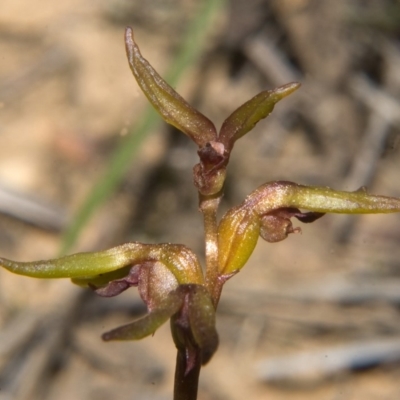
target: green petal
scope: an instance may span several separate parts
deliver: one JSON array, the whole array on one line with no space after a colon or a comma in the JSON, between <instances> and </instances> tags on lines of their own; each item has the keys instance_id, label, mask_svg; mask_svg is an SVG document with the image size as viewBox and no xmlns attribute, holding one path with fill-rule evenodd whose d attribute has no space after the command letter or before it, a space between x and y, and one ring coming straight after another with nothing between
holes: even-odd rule
<instances>
[{"instance_id":1,"label":"green petal","mask_svg":"<svg viewBox=\"0 0 400 400\"><path fill-rule=\"evenodd\" d=\"M237 140L254 128L254 127L260 120L265 118L273 111L275 104L285 97L292 93L300 87L300 83L290 83L272 90L263 91L245 103L232 113L224 122L221 128L219 136L219 141L224 144L227 149L231 149L236 140Z\"/></svg>"},{"instance_id":2,"label":"green petal","mask_svg":"<svg viewBox=\"0 0 400 400\"><path fill-rule=\"evenodd\" d=\"M175 291L170 293L168 297L163 302L163 307L152 311L141 318L129 324L117 328L103 334L102 337L104 341L119 340L139 340L152 334L174 314L178 311L182 304L183 298L181 294Z\"/></svg>"},{"instance_id":3,"label":"green petal","mask_svg":"<svg viewBox=\"0 0 400 400\"><path fill-rule=\"evenodd\" d=\"M198 285L191 285L193 288L190 293L189 308L189 315L190 327L196 344L202 351L202 365L206 364L211 358L217 349L219 341L215 325L216 321L215 310L212 300L209 293L205 287Z\"/></svg>"},{"instance_id":4,"label":"green petal","mask_svg":"<svg viewBox=\"0 0 400 400\"><path fill-rule=\"evenodd\" d=\"M218 229L219 257L219 270L222 275L227 275L238 271L244 266L254 250L258 240L260 229L260 219L251 209L242 207L237 207L230 210L225 214L220 223Z\"/></svg>"}]
</instances>

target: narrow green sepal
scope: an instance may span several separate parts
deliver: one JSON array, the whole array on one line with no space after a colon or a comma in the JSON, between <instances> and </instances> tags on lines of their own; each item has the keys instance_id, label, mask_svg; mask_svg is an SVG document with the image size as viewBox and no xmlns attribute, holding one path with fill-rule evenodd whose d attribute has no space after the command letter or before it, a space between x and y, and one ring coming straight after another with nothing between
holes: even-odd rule
<instances>
[{"instance_id":1,"label":"narrow green sepal","mask_svg":"<svg viewBox=\"0 0 400 400\"><path fill-rule=\"evenodd\" d=\"M120 253L120 247L100 252L88 253L80 253L62 257L57 259L28 262L18 262L2 258L0 258L0 265L11 272L21 275L39 278L85 278L101 276L103 274L109 273L125 267L131 263L131 258L124 256L124 252Z\"/></svg>"},{"instance_id":2,"label":"narrow green sepal","mask_svg":"<svg viewBox=\"0 0 400 400\"><path fill-rule=\"evenodd\" d=\"M166 122L172 125L190 137L200 148L205 146L209 142L216 140L217 134L214 124L206 117L185 101L171 86L166 83L145 58L143 58L137 45L134 40L132 28L127 27L125 33L125 38L126 50L130 67L133 74L138 84L150 102Z\"/></svg>"},{"instance_id":3,"label":"narrow green sepal","mask_svg":"<svg viewBox=\"0 0 400 400\"><path fill-rule=\"evenodd\" d=\"M152 245L135 242L131 242L104 251L89 253L80 253L51 260L28 262L17 262L0 258L0 265L13 273L38 278L73 278L75 282L81 285L87 282L94 284L101 282L105 284L114 279L122 276L118 273L112 272L146 262L160 262L171 272L179 284L192 283L203 284L203 273L199 262L195 254L185 246L181 245L165 244Z\"/></svg>"},{"instance_id":4,"label":"narrow green sepal","mask_svg":"<svg viewBox=\"0 0 400 400\"><path fill-rule=\"evenodd\" d=\"M293 228L290 218L295 217L302 222L309 223L321 217L326 213L363 214L390 213L400 212L400 199L392 197L373 195L368 194L366 189L362 188L353 192L339 191L326 187L317 187L300 185L292 182L282 181L265 183L249 195L241 205L233 208L224 215L218 227L219 255L219 272L222 277L239 271L245 264L255 248L259 235L268 242L277 242L283 240L291 233L300 232L300 228ZM300 209L308 210L311 212L301 212Z\"/></svg>"},{"instance_id":5,"label":"narrow green sepal","mask_svg":"<svg viewBox=\"0 0 400 400\"><path fill-rule=\"evenodd\" d=\"M360 189L352 192L334 190L328 187L306 186L284 181L277 181L264 184L246 198L245 203L245 207L250 207L259 215L265 214L275 209L286 207L293 207L320 213L364 214L387 213L391 213L400 212L400 199L398 198L376 195L370 195L364 187Z\"/></svg>"}]
</instances>

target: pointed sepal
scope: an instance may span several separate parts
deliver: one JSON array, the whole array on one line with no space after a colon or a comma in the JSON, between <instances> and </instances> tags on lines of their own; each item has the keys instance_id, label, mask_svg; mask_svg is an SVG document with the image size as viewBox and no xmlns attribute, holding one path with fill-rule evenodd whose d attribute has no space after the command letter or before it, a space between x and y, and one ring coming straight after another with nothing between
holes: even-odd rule
<instances>
[{"instance_id":1,"label":"pointed sepal","mask_svg":"<svg viewBox=\"0 0 400 400\"><path fill-rule=\"evenodd\" d=\"M217 134L214 124L206 117L185 101L171 86L166 83L145 58L143 58L137 45L134 40L132 28L127 27L125 33L125 38L126 50L130 67L135 78L140 87L152 105L160 114L166 122L172 125L190 137L200 148L204 147L207 143L216 140Z\"/></svg>"},{"instance_id":2,"label":"pointed sepal","mask_svg":"<svg viewBox=\"0 0 400 400\"><path fill-rule=\"evenodd\" d=\"M113 280L122 278L128 274L131 267L148 262L161 262L172 274L178 283L203 283L203 273L199 262L195 254L185 246L170 244L144 244L136 242L131 242L104 251L89 253L79 253L55 259L31 262L17 262L0 258L0 265L13 273L38 278L73 278L74 282L82 286L91 284L97 286L104 285Z\"/></svg>"},{"instance_id":3,"label":"pointed sepal","mask_svg":"<svg viewBox=\"0 0 400 400\"><path fill-rule=\"evenodd\" d=\"M400 199L398 198L369 194L364 187L358 190L351 192L334 190L328 187L308 186L300 185L292 182L282 181L277 181L265 184L261 186L248 196L244 203L246 207L250 207L260 216L270 212L270 211L284 207L290 207L309 210L313 212L324 213L359 214L392 213L400 212Z\"/></svg>"}]
</instances>

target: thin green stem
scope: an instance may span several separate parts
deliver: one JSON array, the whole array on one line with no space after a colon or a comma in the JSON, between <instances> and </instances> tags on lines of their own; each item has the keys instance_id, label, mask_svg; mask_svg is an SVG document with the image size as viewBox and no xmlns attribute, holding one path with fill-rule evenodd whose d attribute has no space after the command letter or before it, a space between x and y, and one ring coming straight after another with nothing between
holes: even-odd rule
<instances>
[{"instance_id":1,"label":"thin green stem","mask_svg":"<svg viewBox=\"0 0 400 400\"><path fill-rule=\"evenodd\" d=\"M187 358L184 350L178 349L176 361L175 377L174 392L174 400L197 400L198 384L201 366L201 355L199 350L195 358L195 364L191 368L189 372L186 372L187 368Z\"/></svg>"},{"instance_id":2,"label":"thin green stem","mask_svg":"<svg viewBox=\"0 0 400 400\"><path fill-rule=\"evenodd\" d=\"M221 198L221 194L212 197L208 197L200 195L200 209L203 214L204 221L205 239L206 274L206 285L211 295L215 307L217 307L222 287L218 278L219 277L218 260L218 236L217 213L218 208Z\"/></svg>"}]
</instances>

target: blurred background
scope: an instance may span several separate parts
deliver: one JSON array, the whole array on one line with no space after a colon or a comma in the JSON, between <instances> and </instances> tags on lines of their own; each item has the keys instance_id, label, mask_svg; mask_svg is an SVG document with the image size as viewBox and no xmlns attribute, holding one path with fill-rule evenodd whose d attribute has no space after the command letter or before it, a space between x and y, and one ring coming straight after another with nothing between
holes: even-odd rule
<instances>
[{"instance_id":1,"label":"blurred background","mask_svg":"<svg viewBox=\"0 0 400 400\"><path fill-rule=\"evenodd\" d=\"M144 57L189 101L219 126L234 109L259 92L293 81L302 82L301 89L277 105L273 114L237 143L232 155L221 213L241 202L248 193L267 181L279 179L352 191L366 185L371 193L400 196L400 1L390 0L338 1L296 0L78 0L59 2L47 0L1 0L0 9L0 256L21 261L55 258L60 252L95 251L130 241L183 243L203 255L202 224L190 170L197 161L196 147L188 139L151 113L129 70L123 43L124 26L131 25ZM396 399L400 393L400 215L350 217L329 215L303 228L303 233L273 245L260 241L247 267L225 286L218 313L220 348L201 376L199 399L348 400ZM102 299L65 281L39 281L0 271L0 400L171 399L175 352L167 324L152 337L136 343L101 343L101 333L139 317L145 310L134 288L113 299Z\"/></svg>"}]
</instances>

